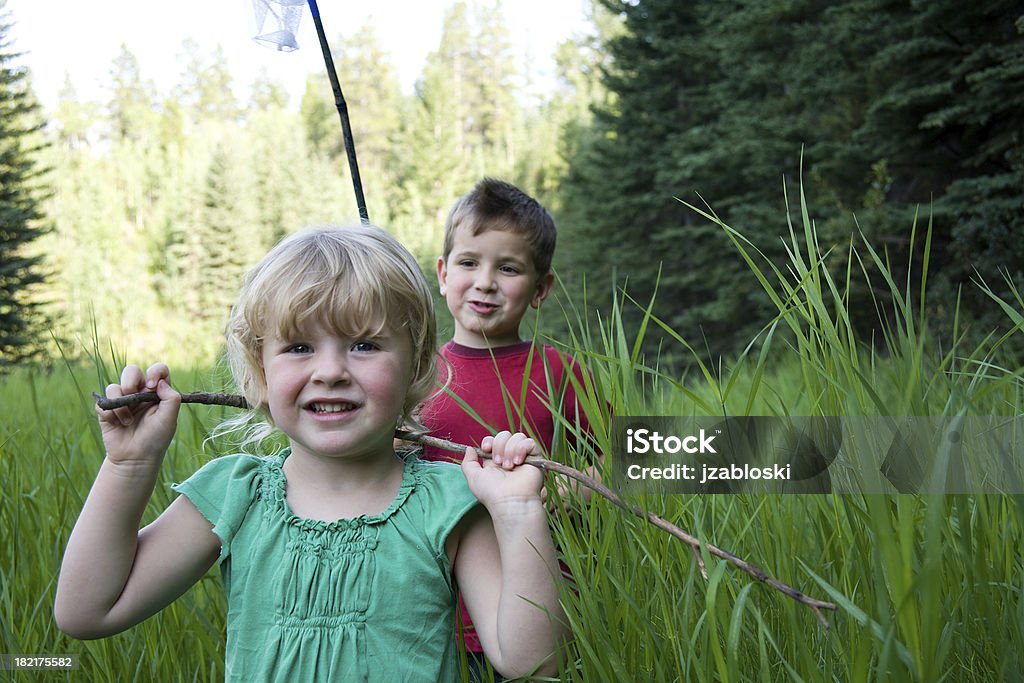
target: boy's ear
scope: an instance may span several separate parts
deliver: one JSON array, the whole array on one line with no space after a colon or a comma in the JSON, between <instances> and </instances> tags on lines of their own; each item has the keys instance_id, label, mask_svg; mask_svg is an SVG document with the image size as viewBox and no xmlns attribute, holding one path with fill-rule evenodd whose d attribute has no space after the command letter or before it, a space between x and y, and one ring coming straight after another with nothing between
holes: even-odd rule
<instances>
[{"instance_id":1,"label":"boy's ear","mask_svg":"<svg viewBox=\"0 0 1024 683\"><path fill-rule=\"evenodd\" d=\"M446 285L447 273L446 262L443 256L438 256L436 263L436 269L437 279L441 296L446 296Z\"/></svg>"},{"instance_id":2,"label":"boy's ear","mask_svg":"<svg viewBox=\"0 0 1024 683\"><path fill-rule=\"evenodd\" d=\"M542 303L550 294L553 288L554 280L554 274L549 272L539 279L531 304L532 308L539 308Z\"/></svg>"}]
</instances>

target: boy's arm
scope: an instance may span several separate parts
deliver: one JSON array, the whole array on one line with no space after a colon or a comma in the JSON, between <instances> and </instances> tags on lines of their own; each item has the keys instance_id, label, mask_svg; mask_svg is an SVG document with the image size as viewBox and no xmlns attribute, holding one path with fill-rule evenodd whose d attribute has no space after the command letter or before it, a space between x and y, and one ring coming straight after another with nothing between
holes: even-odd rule
<instances>
[{"instance_id":1,"label":"boy's arm","mask_svg":"<svg viewBox=\"0 0 1024 683\"><path fill-rule=\"evenodd\" d=\"M145 378L136 366L126 367L120 384L107 387L108 398L141 391L143 386L159 393L161 403L107 411L98 410L107 455L68 542L59 576L54 611L59 628L77 638L99 638L122 631L166 606L202 576L217 558L220 544L209 523L186 498L177 498L157 520L139 532L140 520L154 488L163 457L174 431L181 397L169 386L167 367L161 364L151 366Z\"/></svg>"},{"instance_id":2,"label":"boy's arm","mask_svg":"<svg viewBox=\"0 0 1024 683\"><path fill-rule=\"evenodd\" d=\"M555 473L554 476L559 499L563 508L568 511L572 510L571 501L578 496L585 503L589 503L593 494L593 490L576 480L560 474ZM601 468L597 465L589 465L579 471L598 482L602 481ZM547 509L553 512L558 508L553 499L549 501L546 487L541 493L541 498ZM599 461L603 462L603 454L598 454Z\"/></svg>"},{"instance_id":3,"label":"boy's arm","mask_svg":"<svg viewBox=\"0 0 1024 683\"><path fill-rule=\"evenodd\" d=\"M574 420L579 430L579 437L573 439L577 447L591 449L595 457L588 466L582 469L583 473L600 482L604 459L604 453L600 450L587 414L580 402L579 395L580 391L589 395L594 382L592 375L577 359L573 358L569 370L571 376L567 378L568 383L565 404L573 412L568 416L571 424ZM584 502L589 502L593 494L592 490L576 481L563 477L558 477L558 489L564 500L568 500L568 494L572 492L580 496Z\"/></svg>"},{"instance_id":4,"label":"boy's arm","mask_svg":"<svg viewBox=\"0 0 1024 683\"><path fill-rule=\"evenodd\" d=\"M503 432L494 439L486 438L481 450L493 449L494 459L482 466L474 449L468 449L463 468L471 489L485 506L465 519L461 525L454 571L462 594L488 658L503 675L553 674L558 672L558 647L568 633L558 594L560 572L546 514L539 495L543 474L531 466L520 466L527 455L536 453L535 443L521 434L513 435Z\"/></svg>"}]
</instances>

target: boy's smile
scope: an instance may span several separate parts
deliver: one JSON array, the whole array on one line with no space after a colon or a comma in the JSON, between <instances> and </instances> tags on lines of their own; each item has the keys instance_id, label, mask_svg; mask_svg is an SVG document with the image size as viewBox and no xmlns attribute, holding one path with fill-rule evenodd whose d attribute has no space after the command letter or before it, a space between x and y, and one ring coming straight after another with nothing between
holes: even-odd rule
<instances>
[{"instance_id":1,"label":"boy's smile","mask_svg":"<svg viewBox=\"0 0 1024 683\"><path fill-rule=\"evenodd\" d=\"M510 231L488 230L474 236L466 226L456 229L449 258L437 258L437 274L440 291L445 298L455 323L454 341L465 346L480 348L505 346L519 342L519 325L528 308L537 308L550 292L553 279L551 274L538 278L529 245L522 236Z\"/></svg>"}]
</instances>

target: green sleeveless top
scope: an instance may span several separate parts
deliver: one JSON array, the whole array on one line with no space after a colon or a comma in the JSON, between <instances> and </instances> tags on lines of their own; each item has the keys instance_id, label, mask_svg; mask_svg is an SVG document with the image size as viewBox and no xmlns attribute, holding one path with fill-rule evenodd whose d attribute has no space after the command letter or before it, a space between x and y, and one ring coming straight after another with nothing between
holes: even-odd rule
<instances>
[{"instance_id":1,"label":"green sleeveless top","mask_svg":"<svg viewBox=\"0 0 1024 683\"><path fill-rule=\"evenodd\" d=\"M390 507L381 514L327 522L298 518L286 504L283 464L290 451L275 456L259 457L241 454L216 458L173 489L187 496L213 527L222 544L219 561L228 601L225 673L228 681L430 681L459 681L459 661L455 639L456 592L444 541L461 518L477 504L458 466L406 458L401 486Z\"/></svg>"}]
</instances>

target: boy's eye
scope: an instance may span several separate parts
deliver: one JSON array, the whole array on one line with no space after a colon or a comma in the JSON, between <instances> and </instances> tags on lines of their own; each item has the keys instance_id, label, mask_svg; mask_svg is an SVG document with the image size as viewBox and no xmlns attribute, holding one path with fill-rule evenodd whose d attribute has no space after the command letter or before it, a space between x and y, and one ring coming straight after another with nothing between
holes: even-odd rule
<instances>
[{"instance_id":1,"label":"boy's eye","mask_svg":"<svg viewBox=\"0 0 1024 683\"><path fill-rule=\"evenodd\" d=\"M463 259L457 262L459 266L465 268L470 268L475 266L476 262L470 259Z\"/></svg>"},{"instance_id":2,"label":"boy's eye","mask_svg":"<svg viewBox=\"0 0 1024 683\"><path fill-rule=\"evenodd\" d=\"M514 275L520 274L520 269L516 266L510 265L504 265L499 269L504 273Z\"/></svg>"}]
</instances>

